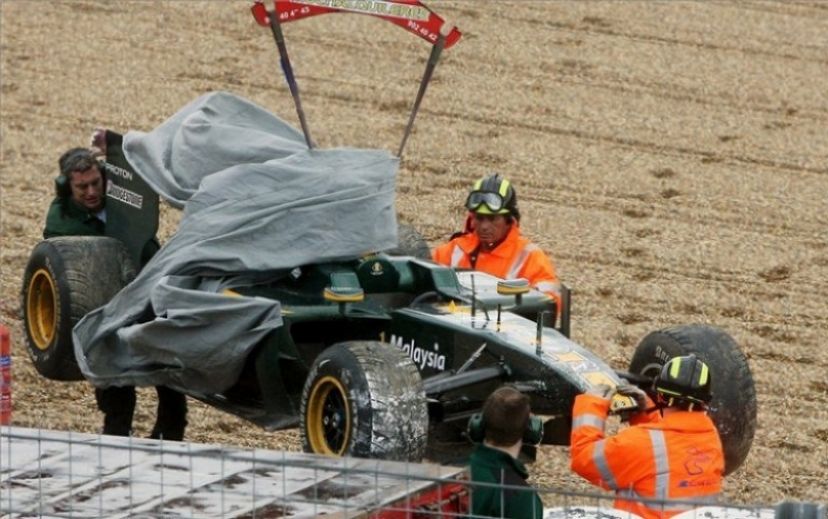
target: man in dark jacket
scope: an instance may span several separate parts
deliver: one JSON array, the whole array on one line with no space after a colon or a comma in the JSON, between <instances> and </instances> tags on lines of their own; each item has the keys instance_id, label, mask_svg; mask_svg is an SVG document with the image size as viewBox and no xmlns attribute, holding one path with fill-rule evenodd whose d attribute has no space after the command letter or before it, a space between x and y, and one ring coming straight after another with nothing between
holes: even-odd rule
<instances>
[{"instance_id":1,"label":"man in dark jacket","mask_svg":"<svg viewBox=\"0 0 828 519\"><path fill-rule=\"evenodd\" d=\"M44 238L63 236L104 236L106 221L105 194L106 178L98 161L90 150L85 148L73 148L62 155L59 160L60 175L56 179L56 196L49 208L43 233ZM97 406L104 414L103 434L126 436L131 433L136 397L135 388L131 386L95 388ZM183 439L186 422L187 405L184 395L167 387L157 386L158 402L157 419L150 437L179 441Z\"/></svg>"},{"instance_id":2,"label":"man in dark jacket","mask_svg":"<svg viewBox=\"0 0 828 519\"><path fill-rule=\"evenodd\" d=\"M473 483L471 499L472 517L490 517L520 519L541 519L543 514L543 505L536 491L527 484L528 473L526 467L518 458L523 442L524 433L527 429L531 418L529 398L513 387L503 386L492 393L484 404L482 414L483 442L476 447L470 458L471 479Z\"/></svg>"}]
</instances>

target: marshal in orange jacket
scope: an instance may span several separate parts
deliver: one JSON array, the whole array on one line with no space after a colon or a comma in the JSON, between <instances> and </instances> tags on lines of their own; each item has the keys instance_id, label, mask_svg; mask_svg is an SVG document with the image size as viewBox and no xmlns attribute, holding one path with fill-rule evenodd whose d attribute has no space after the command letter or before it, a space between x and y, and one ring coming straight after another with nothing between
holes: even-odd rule
<instances>
[{"instance_id":1,"label":"marshal in orange jacket","mask_svg":"<svg viewBox=\"0 0 828 519\"><path fill-rule=\"evenodd\" d=\"M571 469L597 486L616 491L615 507L637 514L647 519L668 518L693 508L693 504L710 504L718 499L723 478L724 458L720 438L713 422L705 412L677 410L663 417L657 412L635 414L629 426L614 436L604 437L604 426L611 402L594 395L584 394L577 396L574 403L571 439ZM641 499L658 501L645 502Z\"/></svg>"},{"instance_id":2,"label":"marshal in orange jacket","mask_svg":"<svg viewBox=\"0 0 828 519\"><path fill-rule=\"evenodd\" d=\"M434 249L431 256L435 262L452 267L478 270L505 279L526 278L532 287L551 296L560 303L560 284L554 266L548 257L542 250L520 234L519 226L513 224L504 240L490 252L481 251L479 237L473 232L466 233ZM476 262L472 266L471 257L478 250Z\"/></svg>"}]
</instances>

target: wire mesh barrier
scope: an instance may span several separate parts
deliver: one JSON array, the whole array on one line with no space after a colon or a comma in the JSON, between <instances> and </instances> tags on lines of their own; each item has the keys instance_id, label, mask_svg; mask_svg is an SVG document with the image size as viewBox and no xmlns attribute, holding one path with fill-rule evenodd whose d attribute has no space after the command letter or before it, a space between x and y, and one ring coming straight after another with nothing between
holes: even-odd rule
<instances>
[{"instance_id":1,"label":"wire mesh barrier","mask_svg":"<svg viewBox=\"0 0 828 519\"><path fill-rule=\"evenodd\" d=\"M504 495L526 488L471 483L464 468L352 458L335 458L299 453L40 430L0 426L0 518L48 517L53 518L181 518L257 518L302 517L431 518L472 517L469 506L475 490L484 486L504 490ZM634 515L612 508L613 496L542 489L545 519L636 519ZM776 518L823 519L825 507L789 503L787 507L704 506L682 515L680 519L769 519Z\"/></svg>"},{"instance_id":2,"label":"wire mesh barrier","mask_svg":"<svg viewBox=\"0 0 828 519\"><path fill-rule=\"evenodd\" d=\"M424 508L442 502L449 509L452 494L458 511L465 491L459 483L462 469L436 465L412 464L353 458L333 458L297 453L229 448L211 445L159 441L7 427L0 435L0 508L5 517L200 517L245 518L300 517L361 517L370 513L383 518L397 510Z\"/></svg>"}]
</instances>

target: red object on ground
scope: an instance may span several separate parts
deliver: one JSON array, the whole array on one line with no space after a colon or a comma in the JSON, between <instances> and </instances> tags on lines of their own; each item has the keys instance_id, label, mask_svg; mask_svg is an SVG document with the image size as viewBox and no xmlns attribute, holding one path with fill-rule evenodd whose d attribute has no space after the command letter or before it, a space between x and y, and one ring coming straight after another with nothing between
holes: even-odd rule
<instances>
[{"instance_id":1,"label":"red object on ground","mask_svg":"<svg viewBox=\"0 0 828 519\"><path fill-rule=\"evenodd\" d=\"M0 325L0 425L10 425L12 408L11 393L11 364L10 335L7 327Z\"/></svg>"},{"instance_id":2,"label":"red object on ground","mask_svg":"<svg viewBox=\"0 0 828 519\"><path fill-rule=\"evenodd\" d=\"M429 489L408 496L371 514L370 519L405 519L454 518L464 516L469 512L469 495L468 488L462 483L455 481L446 483L441 483Z\"/></svg>"}]
</instances>

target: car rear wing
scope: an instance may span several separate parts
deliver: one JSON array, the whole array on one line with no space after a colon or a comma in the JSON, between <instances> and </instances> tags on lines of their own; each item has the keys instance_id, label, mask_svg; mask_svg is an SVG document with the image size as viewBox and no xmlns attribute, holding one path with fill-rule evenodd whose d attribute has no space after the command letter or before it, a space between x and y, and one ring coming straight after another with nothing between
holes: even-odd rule
<instances>
[{"instance_id":1,"label":"car rear wing","mask_svg":"<svg viewBox=\"0 0 828 519\"><path fill-rule=\"evenodd\" d=\"M269 11L262 0L256 0L251 10L258 25L270 27L280 54L280 63L294 101L304 136L309 148L313 148L313 143L302 106L299 91L288 55L281 24L321 14L341 12L348 12L373 16L387 20L424 39L433 45L397 155L401 157L423 97L443 50L453 46L461 37L460 31L417 0L274 0L274 10Z\"/></svg>"}]
</instances>

